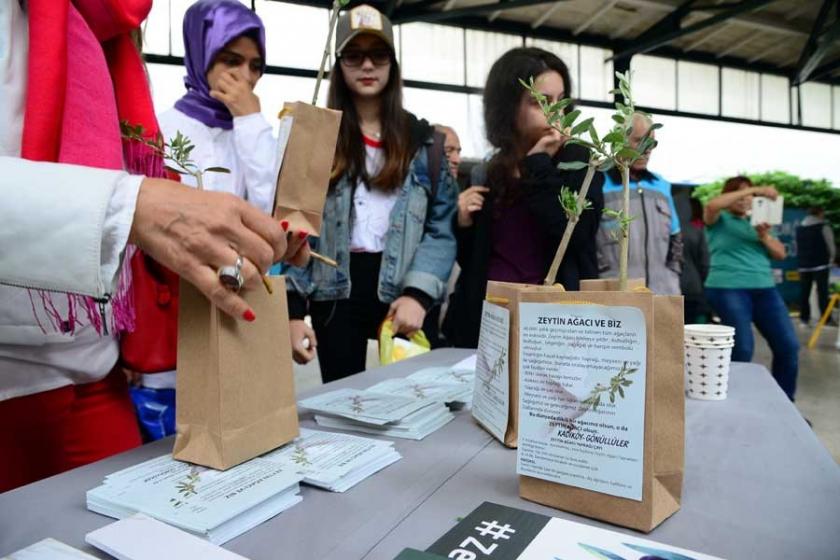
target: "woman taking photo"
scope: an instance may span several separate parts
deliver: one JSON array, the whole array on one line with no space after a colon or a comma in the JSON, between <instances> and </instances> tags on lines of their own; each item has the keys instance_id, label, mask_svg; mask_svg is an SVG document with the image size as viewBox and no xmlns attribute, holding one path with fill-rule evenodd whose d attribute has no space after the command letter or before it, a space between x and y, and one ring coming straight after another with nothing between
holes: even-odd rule
<instances>
[{"instance_id":1,"label":"woman taking photo","mask_svg":"<svg viewBox=\"0 0 840 560\"><path fill-rule=\"evenodd\" d=\"M455 346L473 348L477 346L482 305L488 280L533 284L543 283L568 221L559 199L561 187L566 186L576 191L582 186L585 171L560 171L555 165L561 161L588 161L588 150L566 143L566 138L550 127L539 105L521 85L520 80L527 82L533 77L537 87L550 104L568 96L572 85L567 66L556 56L539 48L516 48L503 55L490 69L484 93L484 117L488 140L497 150L488 163L473 169L470 187L459 196L457 218L458 262L462 269L444 324L445 337ZM593 208L582 212L555 280L569 290L577 290L581 279L598 278L595 239L603 206L603 174L596 174L586 195Z\"/></svg>"},{"instance_id":2,"label":"woman taking photo","mask_svg":"<svg viewBox=\"0 0 840 560\"><path fill-rule=\"evenodd\" d=\"M762 196L775 200L779 194L773 187L753 186L749 178L740 176L727 180L721 194L708 202L704 211L707 241L711 257L710 270L705 283L707 299L724 324L735 328L735 345L732 352L732 361L751 362L754 350L753 323L768 343L773 354L772 375L790 399L794 399L798 370L798 354L799 344L783 300L776 288L770 261L785 259L786 253L784 245L772 236L768 224L751 225L749 214L754 196Z\"/></svg>"},{"instance_id":3,"label":"woman taking photo","mask_svg":"<svg viewBox=\"0 0 840 560\"><path fill-rule=\"evenodd\" d=\"M337 269L314 261L305 269L293 269L288 272L292 346L298 363L312 360L316 346L324 383L365 370L367 339L377 337L377 329L386 317L392 318L395 332L408 334L421 328L428 308L443 297L455 256L455 241L452 229L456 195L455 183L447 170L442 141L434 141L434 128L403 109L400 69L395 57L391 22L375 9L364 4L341 15L336 30L336 63L331 72L328 106L343 112L333 171L333 179L327 197L320 237L313 241L313 249L338 261ZM314 333L302 320L308 311L313 319Z\"/></svg>"}]
</instances>

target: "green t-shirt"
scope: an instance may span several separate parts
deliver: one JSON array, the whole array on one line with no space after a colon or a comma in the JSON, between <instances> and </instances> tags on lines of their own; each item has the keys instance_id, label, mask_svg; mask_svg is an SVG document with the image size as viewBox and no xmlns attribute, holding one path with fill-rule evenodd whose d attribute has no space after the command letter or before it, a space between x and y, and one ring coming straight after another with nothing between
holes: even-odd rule
<instances>
[{"instance_id":1,"label":"green t-shirt","mask_svg":"<svg viewBox=\"0 0 840 560\"><path fill-rule=\"evenodd\" d=\"M749 218L738 218L725 209L720 214L716 223L705 228L707 242L710 254L710 270L704 286L711 288L754 289L775 287L775 282L772 274L770 260L767 250L758 237L757 233L750 223Z\"/></svg>"}]
</instances>

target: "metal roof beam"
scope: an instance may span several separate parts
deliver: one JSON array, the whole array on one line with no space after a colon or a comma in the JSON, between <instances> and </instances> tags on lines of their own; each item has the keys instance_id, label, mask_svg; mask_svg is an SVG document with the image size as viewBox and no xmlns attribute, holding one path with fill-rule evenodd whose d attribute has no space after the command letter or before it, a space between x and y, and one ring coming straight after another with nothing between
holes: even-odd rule
<instances>
[{"instance_id":1,"label":"metal roof beam","mask_svg":"<svg viewBox=\"0 0 840 560\"><path fill-rule=\"evenodd\" d=\"M626 57L647 52L666 45L674 40L720 23L740 14L755 10L768 4L774 0L744 0L735 7L730 8L694 24L668 32L664 32L666 19L670 24L673 20L670 15L665 17L652 27L649 31L656 29L655 34L646 32L641 35L648 36L644 38L637 39L637 43L612 57L613 59ZM690 2L686 2L681 7L690 6Z\"/></svg>"},{"instance_id":2,"label":"metal roof beam","mask_svg":"<svg viewBox=\"0 0 840 560\"><path fill-rule=\"evenodd\" d=\"M827 77L836 71L840 70L840 58L837 59L824 65L814 70L810 78L812 81Z\"/></svg>"},{"instance_id":3,"label":"metal roof beam","mask_svg":"<svg viewBox=\"0 0 840 560\"><path fill-rule=\"evenodd\" d=\"M722 51L715 54L716 58L722 58L729 55L734 52L753 41L757 36L750 34L738 41L732 44Z\"/></svg>"},{"instance_id":4,"label":"metal roof beam","mask_svg":"<svg viewBox=\"0 0 840 560\"><path fill-rule=\"evenodd\" d=\"M690 44L684 48L685 52L689 52L704 44L710 40L728 29L725 21L718 28L711 31L704 36L694 42Z\"/></svg>"},{"instance_id":5,"label":"metal roof beam","mask_svg":"<svg viewBox=\"0 0 840 560\"><path fill-rule=\"evenodd\" d=\"M775 46L770 48L763 51L759 54L749 59L747 62L751 64L767 57L789 46L789 45L783 42L778 42Z\"/></svg>"},{"instance_id":6,"label":"metal roof beam","mask_svg":"<svg viewBox=\"0 0 840 560\"><path fill-rule=\"evenodd\" d=\"M605 14L617 4L619 0L608 0L604 5L589 16L586 20L573 30L572 34L576 36L578 35L587 29L601 18Z\"/></svg>"},{"instance_id":7,"label":"metal roof beam","mask_svg":"<svg viewBox=\"0 0 840 560\"><path fill-rule=\"evenodd\" d=\"M824 0L819 12L813 24L811 32L807 41L802 50L795 69L793 73L793 85L798 85L808 80L809 75L813 72L831 47L830 41L824 41L825 36L823 29L829 13L834 3L833 0ZM827 31L829 32L840 23L837 20Z\"/></svg>"},{"instance_id":8,"label":"metal roof beam","mask_svg":"<svg viewBox=\"0 0 840 560\"><path fill-rule=\"evenodd\" d=\"M807 36L807 32L801 30L790 24L780 22L777 18L767 16L751 15L743 15L731 18L730 22L752 29L779 33L794 36ZM638 7L653 9L663 12L668 12L673 10L679 6L672 0L622 0L622 3ZM695 13L710 16L714 14L709 10L699 10Z\"/></svg>"},{"instance_id":9,"label":"metal roof beam","mask_svg":"<svg viewBox=\"0 0 840 560\"><path fill-rule=\"evenodd\" d=\"M532 29L536 29L545 23L552 15L557 12L562 5L559 1L549 8L535 20L532 22L531 27Z\"/></svg>"},{"instance_id":10,"label":"metal roof beam","mask_svg":"<svg viewBox=\"0 0 840 560\"><path fill-rule=\"evenodd\" d=\"M411 5L397 12L391 19L394 24L400 24L412 22L434 22L461 17L472 16L489 12L501 12L513 9L553 3L566 0L505 0L471 6L445 11L427 10L423 8L415 8Z\"/></svg>"}]
</instances>

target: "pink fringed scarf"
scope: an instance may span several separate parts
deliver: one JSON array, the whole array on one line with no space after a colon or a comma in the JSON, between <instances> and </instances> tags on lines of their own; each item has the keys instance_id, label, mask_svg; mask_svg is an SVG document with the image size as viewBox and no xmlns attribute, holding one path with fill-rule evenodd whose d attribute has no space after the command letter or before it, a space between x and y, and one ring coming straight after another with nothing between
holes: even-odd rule
<instances>
[{"instance_id":1,"label":"pink fringed scarf","mask_svg":"<svg viewBox=\"0 0 840 560\"><path fill-rule=\"evenodd\" d=\"M146 17L151 7L151 0L29 0L27 4L29 19L29 50L27 91L21 157L32 160L61 162L115 170L124 169L132 173L155 177L164 177L163 161L159 155L145 145L123 140L120 134L120 121L142 126L148 139L157 141L159 133L144 66L130 35ZM41 305L55 330L71 333L83 323L82 316L101 334L107 330L101 304L92 298L73 294L61 294L68 299L67 317L62 317L53 300L58 294L33 290L30 294L33 306ZM130 266L123 266L116 292L111 295L113 333L133 329L134 309L131 294ZM124 255L127 263L133 250L129 248Z\"/></svg>"}]
</instances>

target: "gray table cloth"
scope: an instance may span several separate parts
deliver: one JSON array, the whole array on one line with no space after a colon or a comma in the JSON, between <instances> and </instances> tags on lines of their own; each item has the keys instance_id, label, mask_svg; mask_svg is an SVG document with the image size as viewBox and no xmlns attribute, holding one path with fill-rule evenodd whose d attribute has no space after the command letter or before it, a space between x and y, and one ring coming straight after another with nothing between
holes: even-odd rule
<instances>
[{"instance_id":1,"label":"gray table cloth","mask_svg":"<svg viewBox=\"0 0 840 560\"><path fill-rule=\"evenodd\" d=\"M728 400L717 402L686 400L686 470L682 509L652 532L650 539L730 559L840 559L840 469L764 368L754 364L733 364ZM303 502L224 546L253 560L269 559L320 560L392 560L404 547L426 548L484 500L628 532L520 499L515 468L516 452L505 448L474 423L468 411L460 411L454 421L422 441L396 440L396 448L404 458L343 494L302 486ZM100 484L105 475L172 450L171 438L0 495L0 557L50 536L102 558L108 558L84 543L84 534L113 521L85 509L85 491ZM303 397L343 387L364 388L387 378L402 377L424 367L453 364L469 355L469 351L447 349L361 374L306 392ZM317 427L309 416L302 417L302 426Z\"/></svg>"}]
</instances>

